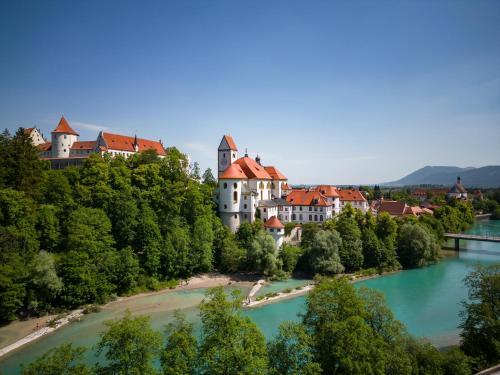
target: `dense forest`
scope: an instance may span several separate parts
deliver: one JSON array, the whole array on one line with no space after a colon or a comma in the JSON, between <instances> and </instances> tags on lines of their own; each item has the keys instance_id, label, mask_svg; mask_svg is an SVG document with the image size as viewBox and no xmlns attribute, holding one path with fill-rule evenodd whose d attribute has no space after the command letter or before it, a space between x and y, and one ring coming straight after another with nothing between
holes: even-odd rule
<instances>
[{"instance_id":1,"label":"dense forest","mask_svg":"<svg viewBox=\"0 0 500 375\"><path fill-rule=\"evenodd\" d=\"M272 237L266 233L261 222L243 224L235 234L222 224L217 215L215 201L216 181L209 169L201 177L198 166L189 166L186 156L174 148L168 148L166 157L160 160L154 152L145 152L128 158L91 155L82 167L51 171L47 162L38 159L38 151L20 128L13 137L6 130L0 137L0 319L4 321L90 304L104 303L116 296L175 285L179 279L187 278L194 274L216 270L223 272L256 272L271 277L281 277L294 272L325 275L353 272L368 268L377 272L421 266L438 261L443 231L457 232L465 229L474 219L470 203L454 201L436 210L435 215L416 218L394 219L385 213L374 217L348 207L338 217L321 225L304 225L301 243L277 249Z\"/></svg>"},{"instance_id":2,"label":"dense forest","mask_svg":"<svg viewBox=\"0 0 500 375\"><path fill-rule=\"evenodd\" d=\"M500 266L478 267L465 280L472 301L464 305L462 320L462 346L440 351L428 343L412 338L386 305L382 293L366 288L357 289L344 278L319 279L316 288L307 295L305 310L300 323L285 322L280 325L278 334L267 343L262 333L250 319L241 315L241 296L236 292L228 299L222 287L209 290L200 306L201 332L195 335L193 325L178 311L174 321L167 326L164 335L152 329L147 316L132 316L128 312L122 319L107 321L107 328L96 347L97 365L89 366L82 361L85 348L72 347L70 343L51 350L31 364L23 366L22 375L109 374L219 375L258 374L279 375L360 374L468 375L475 371L497 363L500 359L500 350L498 345L500 277Z\"/></svg>"}]
</instances>

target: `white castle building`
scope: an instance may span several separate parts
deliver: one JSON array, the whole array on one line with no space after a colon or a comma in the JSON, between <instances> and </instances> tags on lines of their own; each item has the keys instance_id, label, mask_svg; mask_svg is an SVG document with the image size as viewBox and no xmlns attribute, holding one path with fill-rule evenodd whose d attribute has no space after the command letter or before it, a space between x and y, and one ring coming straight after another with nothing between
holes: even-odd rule
<instances>
[{"instance_id":1,"label":"white castle building","mask_svg":"<svg viewBox=\"0 0 500 375\"><path fill-rule=\"evenodd\" d=\"M262 220L267 230L271 231L277 243L281 244L284 233L282 225L291 222L299 224L310 223L321 223L340 213L347 204L364 212L368 211L368 202L359 190L349 189L338 189L334 186L328 185L319 185L315 187L306 189L291 189L288 184L287 177L274 166L262 166L260 157L250 158L246 153L244 157L239 157L237 147L231 135L225 135L222 139L218 148L218 199L219 213L223 223L235 231L242 222L252 222L258 219Z\"/></svg>"},{"instance_id":2,"label":"white castle building","mask_svg":"<svg viewBox=\"0 0 500 375\"><path fill-rule=\"evenodd\" d=\"M155 141L138 138L137 136L133 137L109 133L101 131L95 141L79 141L79 135L69 124L66 119L62 116L57 126L51 133L51 141L47 143L37 128L31 128L25 129L25 132L30 135L34 145L38 147L42 159L50 161L52 169L61 169L70 166L75 166L82 165L85 159L95 153L102 154L108 154L113 157L118 156L128 157L136 153L151 149L155 150L159 157L164 157L166 153L161 141Z\"/></svg>"}]
</instances>

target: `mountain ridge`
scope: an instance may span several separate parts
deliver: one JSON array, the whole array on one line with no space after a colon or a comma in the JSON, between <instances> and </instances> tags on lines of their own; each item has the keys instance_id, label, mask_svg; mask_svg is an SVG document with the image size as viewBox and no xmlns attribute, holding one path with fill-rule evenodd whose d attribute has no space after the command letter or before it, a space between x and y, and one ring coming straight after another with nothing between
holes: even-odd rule
<instances>
[{"instance_id":1,"label":"mountain ridge","mask_svg":"<svg viewBox=\"0 0 500 375\"><path fill-rule=\"evenodd\" d=\"M386 182L380 184L384 186L438 185L451 186L456 182L456 178L460 177L464 186L479 187L500 187L500 166L494 165L479 167L467 167L463 168L454 166L430 166L428 165L413 172L396 181Z\"/></svg>"}]
</instances>

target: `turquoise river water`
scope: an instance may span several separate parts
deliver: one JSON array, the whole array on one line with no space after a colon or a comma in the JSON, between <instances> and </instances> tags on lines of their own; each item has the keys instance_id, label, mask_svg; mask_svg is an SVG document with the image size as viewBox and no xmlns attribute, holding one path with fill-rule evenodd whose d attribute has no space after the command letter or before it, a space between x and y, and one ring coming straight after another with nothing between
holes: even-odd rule
<instances>
[{"instance_id":1,"label":"turquoise river water","mask_svg":"<svg viewBox=\"0 0 500 375\"><path fill-rule=\"evenodd\" d=\"M457 343L459 338L459 321L460 302L467 298L467 291L463 285L463 279L475 264L490 264L500 262L500 243L464 241L461 245L462 251L456 256L450 257L438 264L423 268L406 271L374 279L362 281L354 285L373 288L383 292L389 305L397 318L402 321L414 336L425 337L438 347ZM104 328L103 322L109 319L120 317L127 308L135 314L149 314L154 329L161 330L172 318L174 309L182 309L190 321L194 322L196 333L200 328L196 305L203 299L204 289L176 291L170 293L146 296L111 306L98 313L87 315L81 321L73 323L51 334L25 346L0 359L0 372L4 374L19 374L21 363L29 363L48 350L63 343L71 342L75 345L89 348L86 357L88 363L94 362L93 347L99 339L99 334ZM298 314L303 311L305 297L301 296L270 304L243 312L259 326L269 340L275 333L280 323L286 320L299 320ZM483 220L476 223L468 232L476 234L493 234L500 235L500 221ZM259 295L278 291L306 284L307 280L291 280L265 286ZM248 293L248 288L241 288L244 293Z\"/></svg>"}]
</instances>

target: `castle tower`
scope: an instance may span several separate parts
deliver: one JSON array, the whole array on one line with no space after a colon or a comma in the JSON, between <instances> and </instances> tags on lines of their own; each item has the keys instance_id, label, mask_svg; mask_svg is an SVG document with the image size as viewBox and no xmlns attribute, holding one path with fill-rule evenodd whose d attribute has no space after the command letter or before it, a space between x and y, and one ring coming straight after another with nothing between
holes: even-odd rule
<instances>
[{"instance_id":1,"label":"castle tower","mask_svg":"<svg viewBox=\"0 0 500 375\"><path fill-rule=\"evenodd\" d=\"M70 127L64 116L62 116L59 123L55 129L51 132L52 150L52 157L57 158L65 158L69 157L70 153L70 149L74 142L77 142L79 134L74 130Z\"/></svg>"},{"instance_id":2,"label":"castle tower","mask_svg":"<svg viewBox=\"0 0 500 375\"><path fill-rule=\"evenodd\" d=\"M238 159L238 150L235 143L233 139L230 135L225 135L222 139L218 148L218 177L220 178L224 172L234 161Z\"/></svg>"}]
</instances>

